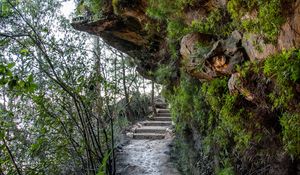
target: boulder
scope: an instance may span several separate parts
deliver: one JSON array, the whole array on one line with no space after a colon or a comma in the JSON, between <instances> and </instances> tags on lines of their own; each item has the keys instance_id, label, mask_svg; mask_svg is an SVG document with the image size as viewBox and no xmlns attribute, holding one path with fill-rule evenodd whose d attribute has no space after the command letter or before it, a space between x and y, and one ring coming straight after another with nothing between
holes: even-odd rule
<instances>
[{"instance_id":1,"label":"boulder","mask_svg":"<svg viewBox=\"0 0 300 175\"><path fill-rule=\"evenodd\" d=\"M243 95L244 96L246 100L251 101L253 101L255 96L254 94L253 94L243 86L242 82L240 78L240 74L239 73L235 73L233 74L232 74L228 82L228 87L229 91L231 94L235 94L239 93Z\"/></svg>"},{"instance_id":2,"label":"boulder","mask_svg":"<svg viewBox=\"0 0 300 175\"><path fill-rule=\"evenodd\" d=\"M261 37L255 34L251 34L253 33L244 35L242 42L242 46L244 47L246 52L248 56L251 61L259 60L263 60L264 59L270 55L275 54L277 51L277 47L270 43L265 43L264 39Z\"/></svg>"},{"instance_id":3,"label":"boulder","mask_svg":"<svg viewBox=\"0 0 300 175\"><path fill-rule=\"evenodd\" d=\"M247 58L244 54L243 49L241 46L242 35L238 31L234 31L230 37L225 40L222 39L215 42L207 53L204 53L196 55L195 54L197 48L195 47L197 43L208 43L208 41L213 40L211 36L195 33L189 34L182 38L180 51L182 58L183 62L187 72L194 77L203 80L210 80L218 76L225 75L229 75L235 72L235 66L243 63ZM200 66L203 69L199 69Z\"/></svg>"},{"instance_id":4,"label":"boulder","mask_svg":"<svg viewBox=\"0 0 300 175\"><path fill-rule=\"evenodd\" d=\"M180 53L182 57L182 59L186 60L190 59L191 53L192 55L195 50L195 46L199 43L209 44L213 37L210 35L193 32L195 33L192 33L188 34L181 39L180 48Z\"/></svg>"},{"instance_id":5,"label":"boulder","mask_svg":"<svg viewBox=\"0 0 300 175\"><path fill-rule=\"evenodd\" d=\"M232 34L228 39L224 40L220 40L215 43L212 48L210 52L205 55L205 59L206 59L208 64L206 65L210 67L212 71L216 72L216 75L229 75L235 72L234 68L235 68L236 65L239 65L245 61L247 57L245 56L244 55L243 49L240 44L241 43L242 35L237 31L233 31Z\"/></svg>"}]
</instances>

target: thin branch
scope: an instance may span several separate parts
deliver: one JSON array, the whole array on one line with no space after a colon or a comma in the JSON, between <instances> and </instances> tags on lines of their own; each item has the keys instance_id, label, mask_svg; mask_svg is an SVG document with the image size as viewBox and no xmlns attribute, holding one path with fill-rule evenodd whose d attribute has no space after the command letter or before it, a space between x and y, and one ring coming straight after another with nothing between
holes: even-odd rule
<instances>
[{"instance_id":1,"label":"thin branch","mask_svg":"<svg viewBox=\"0 0 300 175\"><path fill-rule=\"evenodd\" d=\"M18 174L18 175L22 175L21 171L17 165L16 163L13 155L6 142L5 138L2 139L6 149L7 149L8 152L12 162Z\"/></svg>"}]
</instances>

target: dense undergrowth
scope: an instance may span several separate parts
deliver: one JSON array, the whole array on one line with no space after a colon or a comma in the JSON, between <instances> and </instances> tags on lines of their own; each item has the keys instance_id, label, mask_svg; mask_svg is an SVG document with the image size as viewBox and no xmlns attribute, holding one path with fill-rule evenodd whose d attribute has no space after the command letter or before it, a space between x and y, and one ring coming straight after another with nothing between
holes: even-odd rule
<instances>
[{"instance_id":1,"label":"dense undergrowth","mask_svg":"<svg viewBox=\"0 0 300 175\"><path fill-rule=\"evenodd\" d=\"M223 174L270 173L279 169L275 170L273 166L278 160L278 154L285 155L286 162L281 162L281 166L292 173L291 167L286 167L289 161L298 161L300 154L299 146L300 142L299 120L300 122L299 107L300 51L291 50L293 51L286 51L280 54L269 57L265 62L259 63L253 63L247 62L237 70L241 75L240 82L254 97L253 101L246 100L244 96L237 93L231 94L227 87L228 77L211 80L213 81L201 83L197 80L190 78L182 71L180 85L171 89L164 89L164 96L167 98L171 105L173 119L176 123L176 131L181 135L178 139L183 137L188 132L193 133L197 133L201 136L194 139L195 143L199 142L199 138L201 143L197 148L198 153L205 157L214 170L218 174ZM207 167L197 166L201 161L194 158L194 165L188 161L193 158L187 155L188 148L183 139L176 144L183 157L179 158L179 163L186 174L196 171L201 174L209 174L212 172L207 171Z\"/></svg>"},{"instance_id":2,"label":"dense undergrowth","mask_svg":"<svg viewBox=\"0 0 300 175\"><path fill-rule=\"evenodd\" d=\"M177 146L183 157L178 159L182 169L187 174L211 174L206 168L196 165L202 161L190 156L188 146L184 135L188 132L200 135L201 144L197 146L199 157L205 157L216 174L264 174L285 171L275 166L281 152L286 161L279 166L287 171L293 171L288 162L292 161L296 162L299 158L299 147L300 143L299 136L299 80L300 74L299 51L293 50L272 56L260 63L248 62L237 69L241 76L239 80L242 90L238 93L229 92L227 84L229 77L221 77L208 82L201 83L191 78L182 70L179 85L175 87L165 89L164 94L172 106L173 119L176 123L176 129L180 136ZM275 42L280 32L280 27L284 21L282 9L289 1L278 0L258 1L231 0L224 6L214 6L210 4L204 5L208 12L205 18L196 20L189 23L184 23L185 12L199 5L199 1L177 0L172 3L165 1L149 1L148 15L166 24L167 35L168 39L179 42L184 35L194 32L213 35L217 38L227 37L234 30L238 30L244 33L254 33L262 37L268 42ZM251 95L254 100L246 100L246 95ZM191 165L190 159L194 159L195 164ZM207 47L207 43L204 43L203 48ZM198 139L194 139L195 145Z\"/></svg>"},{"instance_id":3,"label":"dense undergrowth","mask_svg":"<svg viewBox=\"0 0 300 175\"><path fill-rule=\"evenodd\" d=\"M279 33L281 25L284 21L281 10L282 4L286 1L280 0L270 0L264 1L256 0L252 1L238 0L231 0L225 5L221 5L210 1L208 2L199 2L195 0L180 0L172 1L158 0L160 1L152 0L148 0L149 6L146 13L151 17L167 24L168 37L175 40L179 39L188 33L196 32L214 35L218 37L225 37L231 34L232 30L237 30L246 31L250 33L255 33L262 36L268 41L275 41ZM207 15L203 18L194 20L190 23L185 23L184 18L185 14L190 8L194 8L198 6L202 6L207 9Z\"/></svg>"}]
</instances>

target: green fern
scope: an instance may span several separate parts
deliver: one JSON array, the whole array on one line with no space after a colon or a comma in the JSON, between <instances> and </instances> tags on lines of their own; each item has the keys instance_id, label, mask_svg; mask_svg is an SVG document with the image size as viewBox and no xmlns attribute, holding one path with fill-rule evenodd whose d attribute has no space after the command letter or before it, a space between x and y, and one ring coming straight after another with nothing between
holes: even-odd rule
<instances>
[{"instance_id":1,"label":"green fern","mask_svg":"<svg viewBox=\"0 0 300 175\"><path fill-rule=\"evenodd\" d=\"M300 114L298 114L284 113L282 117L280 119L280 124L281 124L283 129L282 130L283 141L285 149L293 156L295 157L299 157L300 155L300 122L299 124L300 118Z\"/></svg>"}]
</instances>

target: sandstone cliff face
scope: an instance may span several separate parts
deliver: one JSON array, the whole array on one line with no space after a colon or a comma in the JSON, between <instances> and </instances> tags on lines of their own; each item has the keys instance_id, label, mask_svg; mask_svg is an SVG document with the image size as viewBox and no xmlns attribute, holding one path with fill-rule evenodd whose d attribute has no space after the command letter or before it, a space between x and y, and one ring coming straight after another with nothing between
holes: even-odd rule
<instances>
[{"instance_id":1,"label":"sandstone cliff face","mask_svg":"<svg viewBox=\"0 0 300 175\"><path fill-rule=\"evenodd\" d=\"M226 75L234 73L234 65L240 64L246 60L262 60L273 54L277 53L285 49L298 48L300 44L300 13L299 0L297 0L289 6L290 10L286 17L286 21L281 27L280 35L275 43L266 43L262 37L256 34L246 32L242 33L237 31L233 32L231 36L218 40L213 36L201 33L196 33L188 34L181 39L180 46L180 53L182 62L186 61L184 66L189 74L199 79L209 80L220 75ZM170 52L167 46L166 26L162 22L156 21L147 16L146 12L147 4L147 0L138 0L131 4L130 2L121 4L118 10L114 9L111 3L106 8L102 18L93 21L89 20L74 20L72 24L75 29L87 32L101 37L108 44L117 49L128 54L134 58L138 67L139 72L148 78L151 78L149 71L155 72L160 64L168 64L171 57ZM215 6L226 6L227 1L214 1L212 0L207 2L199 1L200 5L198 6L185 9L183 22L190 25L194 20L206 18L208 9L202 7L201 4L215 3ZM205 63L204 69L200 71L195 67L198 63L191 59L191 54L195 52L194 47L198 42L209 42L214 43L209 53L202 58ZM159 32L146 30L146 25L156 25L162 28Z\"/></svg>"},{"instance_id":2,"label":"sandstone cliff face","mask_svg":"<svg viewBox=\"0 0 300 175\"><path fill-rule=\"evenodd\" d=\"M224 76L227 82L226 86L232 95L240 94L243 98L233 104L252 116L244 124L243 132L248 129L252 136L261 132L268 131L259 142L246 149L243 154L232 151L231 160L238 165L236 172L245 173L248 168L262 168L256 162L267 157L268 170L260 174L288 174L298 172L299 160L292 160L284 150L280 138L280 132L284 126L280 126L279 115L285 112L294 113L298 115L300 111L296 109L299 102L299 83L297 79L290 89L295 93L288 107L275 107L270 101L270 96L278 94L280 87L276 85L277 81L272 77L266 77L261 69L255 68L252 64L262 64L269 56L281 53L282 51L300 47L300 0L277 0L281 6L280 14L283 18L283 22L274 24L270 21L270 25L278 28L278 35L271 41L265 37L259 27L246 25L249 20L257 22L249 24L263 25L255 20L260 14L266 11L266 9L259 11L256 3L240 17L238 23L247 27L240 27L234 23L234 14L230 18L228 2L245 3L241 0L191 0L181 9L180 15L169 13L169 19L157 19L149 16L146 12L151 0L121 0L115 1L103 0L106 4L101 11L101 18L94 20L84 17L75 18L72 24L74 28L100 37L108 44L132 57L140 73L147 78L157 80L155 72L163 66L172 66L174 73L171 79L171 85L178 85L183 72L203 83L213 81ZM175 18L180 23L188 27L179 29L178 33L183 34L179 39L170 38L170 31L167 21ZM244 72L237 70L246 62L250 63L247 75L242 75ZM235 25L229 34L223 35L218 34L221 29ZM223 25L212 28L209 20L223 22L230 25ZM268 143L272 144L273 150L267 150ZM217 9L222 13L216 13L215 17L211 14ZM273 32L272 27L266 26L266 30ZM216 160L215 166L219 168L220 161ZM205 21L209 25L204 25L198 21ZM245 6L241 5L241 11L245 10ZM263 20L268 20L268 12ZM217 152L221 148L217 147L213 152ZM260 129L255 128L258 122ZM182 1L176 0L176 4ZM208 98L201 101L209 101ZM267 152L260 154L262 150ZM252 153L256 156L248 156ZM216 92L215 97L219 98ZM216 107L212 105L212 110ZM192 126L193 121L189 121ZM238 172L238 168L243 169ZM230 142L235 139L231 138ZM165 2L173 2L166 0ZM255 28L255 30L248 29Z\"/></svg>"},{"instance_id":3,"label":"sandstone cliff face","mask_svg":"<svg viewBox=\"0 0 300 175\"><path fill-rule=\"evenodd\" d=\"M163 33L150 33L145 30L145 25L149 23L153 23L152 19L147 16L145 12L146 8L146 2L142 0L134 1L134 4L129 2L124 4L120 4L121 7L118 7L118 13L114 12L115 11L110 1L108 1L108 8L106 5L105 9L99 9L99 11L103 10L104 11L100 19L92 20L85 16L82 18L74 18L72 25L75 29L87 32L91 34L99 36L109 45L125 53L134 58L136 64L139 72L147 78L151 78L150 71L155 71L160 62L164 61L166 54L164 53L160 54L165 46L164 35Z\"/></svg>"}]
</instances>

